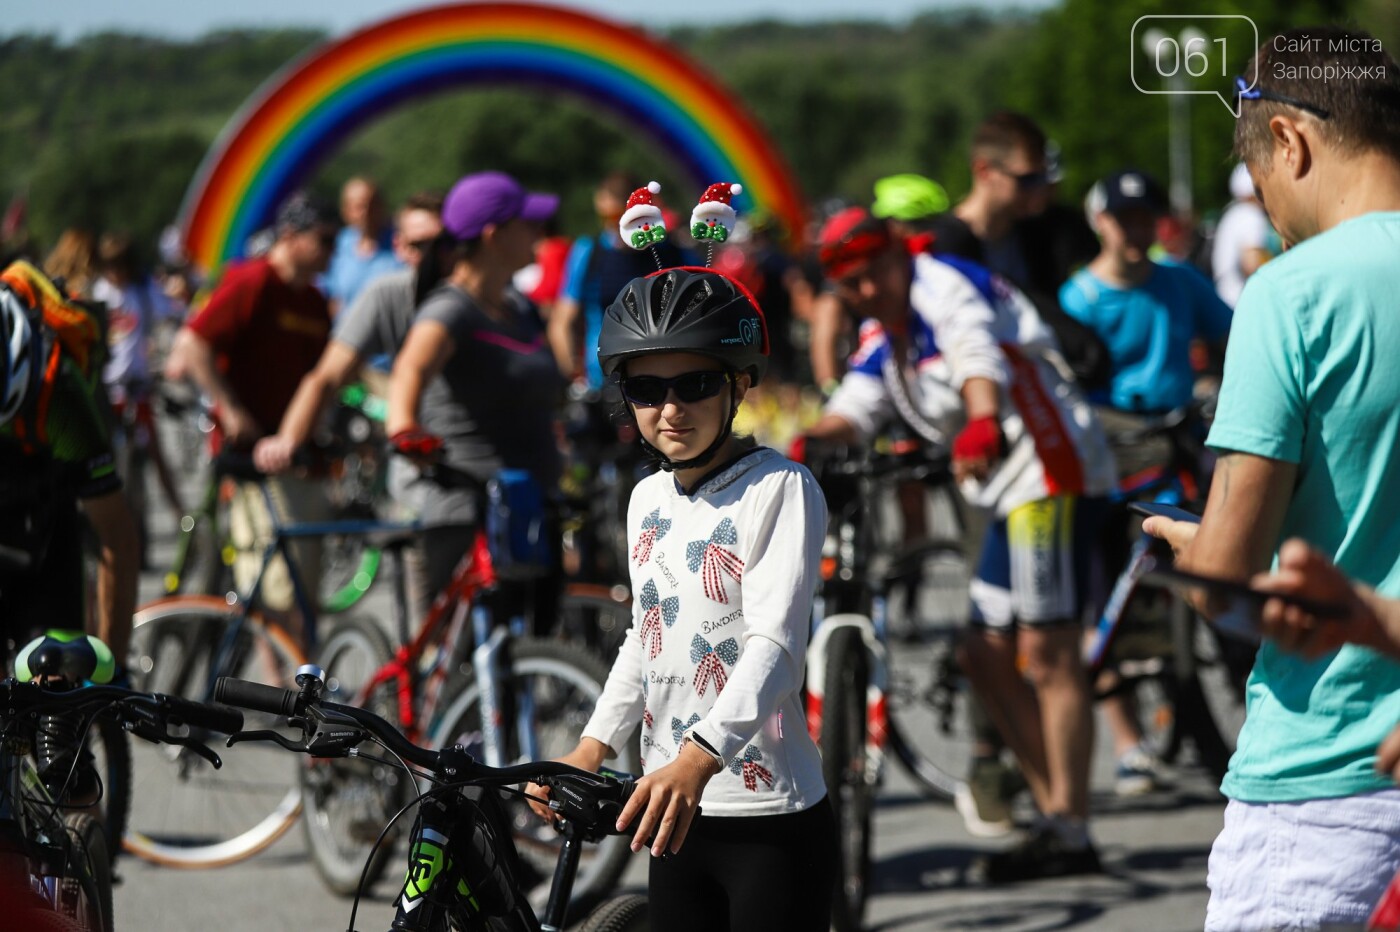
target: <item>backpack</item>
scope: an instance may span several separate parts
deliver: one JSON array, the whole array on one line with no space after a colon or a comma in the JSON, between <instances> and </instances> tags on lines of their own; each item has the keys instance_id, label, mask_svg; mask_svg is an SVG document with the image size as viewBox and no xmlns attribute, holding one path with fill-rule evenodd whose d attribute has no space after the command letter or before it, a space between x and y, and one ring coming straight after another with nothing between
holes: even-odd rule
<instances>
[{"instance_id":1,"label":"backpack","mask_svg":"<svg viewBox=\"0 0 1400 932\"><path fill-rule=\"evenodd\" d=\"M27 261L17 260L0 273L0 280L40 314L43 324L56 338L56 345L50 353L57 353L59 348L77 363L84 375L89 376L100 370L105 360L105 318L95 304L81 301L64 294L57 283L42 271Z\"/></svg>"},{"instance_id":2,"label":"backpack","mask_svg":"<svg viewBox=\"0 0 1400 932\"><path fill-rule=\"evenodd\" d=\"M7 287L24 302L31 312L31 323L41 336L39 363L41 376L37 392L26 401L15 424L15 433L22 440L26 439L28 424L34 424L40 443L47 443L44 433L48 408L61 358L65 357L74 363L86 383L92 386L99 386L107 348L105 315L100 305L70 297L64 293L56 282L34 265L24 260L17 260L0 272L0 286Z\"/></svg>"}]
</instances>

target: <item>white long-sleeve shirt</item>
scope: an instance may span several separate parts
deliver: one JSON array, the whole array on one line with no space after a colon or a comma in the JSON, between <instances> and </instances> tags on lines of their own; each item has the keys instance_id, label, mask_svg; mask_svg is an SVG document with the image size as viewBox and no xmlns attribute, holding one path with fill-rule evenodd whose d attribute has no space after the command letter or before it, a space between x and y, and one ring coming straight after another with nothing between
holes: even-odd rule
<instances>
[{"instance_id":1,"label":"white long-sleeve shirt","mask_svg":"<svg viewBox=\"0 0 1400 932\"><path fill-rule=\"evenodd\" d=\"M617 750L641 722L642 765L649 772L674 760L682 738L693 731L719 752L727 766L708 783L701 802L705 814L719 816L769 815L804 810L826 795L818 751L808 732L800 697L813 597L819 582L820 553L828 517L823 493L809 472L770 449L758 448L703 481L691 495L682 494L671 474L659 473L642 480L633 491L628 514L628 535L634 603L633 622L584 734Z\"/></svg>"}]
</instances>

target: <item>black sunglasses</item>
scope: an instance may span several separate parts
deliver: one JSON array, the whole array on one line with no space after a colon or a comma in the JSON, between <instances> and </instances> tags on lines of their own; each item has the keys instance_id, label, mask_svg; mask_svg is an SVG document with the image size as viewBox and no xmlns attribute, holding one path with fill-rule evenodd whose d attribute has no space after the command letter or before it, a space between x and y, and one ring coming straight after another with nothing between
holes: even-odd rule
<instances>
[{"instance_id":1,"label":"black sunglasses","mask_svg":"<svg viewBox=\"0 0 1400 932\"><path fill-rule=\"evenodd\" d=\"M1003 165L995 164L996 168L1004 174L1013 179L1018 190L1029 190L1045 186L1050 184L1051 176L1049 170L1042 170L1018 174L1010 171Z\"/></svg>"},{"instance_id":2,"label":"black sunglasses","mask_svg":"<svg viewBox=\"0 0 1400 932\"><path fill-rule=\"evenodd\" d=\"M672 378L664 378L656 376L632 376L621 379L621 391L626 400L639 406L650 407L663 404L670 391L674 390L677 399L684 403L694 403L716 396L732 380L729 372L708 370L688 372Z\"/></svg>"},{"instance_id":3,"label":"black sunglasses","mask_svg":"<svg viewBox=\"0 0 1400 932\"><path fill-rule=\"evenodd\" d=\"M1238 97L1243 100L1266 100L1293 106L1313 114L1323 121L1330 118L1329 111L1287 95L1266 90L1257 86L1250 88L1248 83L1243 76L1236 76L1235 83Z\"/></svg>"}]
</instances>

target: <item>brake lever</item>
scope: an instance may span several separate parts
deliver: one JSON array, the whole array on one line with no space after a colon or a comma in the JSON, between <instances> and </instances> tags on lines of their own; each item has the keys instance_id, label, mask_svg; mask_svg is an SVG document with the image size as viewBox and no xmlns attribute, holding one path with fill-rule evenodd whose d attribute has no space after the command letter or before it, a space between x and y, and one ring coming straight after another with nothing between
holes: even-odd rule
<instances>
[{"instance_id":1,"label":"brake lever","mask_svg":"<svg viewBox=\"0 0 1400 932\"><path fill-rule=\"evenodd\" d=\"M166 742L188 748L210 763L215 769L219 769L223 766L221 759L217 753L203 743L190 738L183 738L167 735Z\"/></svg>"},{"instance_id":2,"label":"brake lever","mask_svg":"<svg viewBox=\"0 0 1400 932\"><path fill-rule=\"evenodd\" d=\"M218 769L222 767L221 758L205 744L191 737L171 734L168 729L168 723L147 709L127 705L125 710L128 714L124 718L125 727L136 736L156 744L164 743L190 749Z\"/></svg>"},{"instance_id":3,"label":"brake lever","mask_svg":"<svg viewBox=\"0 0 1400 932\"><path fill-rule=\"evenodd\" d=\"M226 746L231 747L236 744L253 741L269 741L295 753L309 753L307 748L288 739L279 733L271 730L258 730L256 731L243 731L229 736L226 742Z\"/></svg>"}]
</instances>

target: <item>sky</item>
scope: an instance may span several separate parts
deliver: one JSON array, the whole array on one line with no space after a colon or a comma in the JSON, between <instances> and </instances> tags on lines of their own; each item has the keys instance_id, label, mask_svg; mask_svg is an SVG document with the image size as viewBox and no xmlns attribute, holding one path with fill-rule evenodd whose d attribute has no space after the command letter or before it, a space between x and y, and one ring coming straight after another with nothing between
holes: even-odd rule
<instances>
[{"instance_id":1,"label":"sky","mask_svg":"<svg viewBox=\"0 0 1400 932\"><path fill-rule=\"evenodd\" d=\"M16 0L0 24L0 35L22 32L52 34L66 41L94 32L116 30L188 39L221 28L310 26L339 34L424 4L390 0L110 0ZM880 0L874 4L860 0L703 0L685 4L666 0L555 0L561 5L582 9L623 21L658 27L754 19L765 17L804 22L856 18L901 22L923 12L971 6L986 8L1040 8L1053 4L1052 0Z\"/></svg>"}]
</instances>

